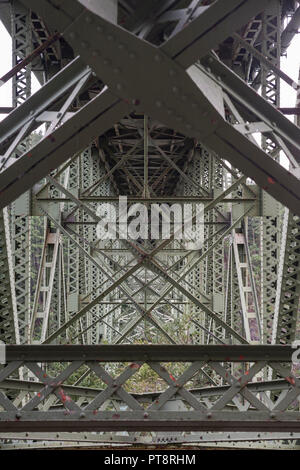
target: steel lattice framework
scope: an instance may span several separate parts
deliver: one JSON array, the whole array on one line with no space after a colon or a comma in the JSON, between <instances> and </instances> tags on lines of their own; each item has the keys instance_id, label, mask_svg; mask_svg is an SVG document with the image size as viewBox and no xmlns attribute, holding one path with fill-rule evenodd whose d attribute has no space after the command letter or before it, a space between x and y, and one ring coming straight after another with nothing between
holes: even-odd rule
<instances>
[{"instance_id":1,"label":"steel lattice framework","mask_svg":"<svg viewBox=\"0 0 300 470\"><path fill-rule=\"evenodd\" d=\"M292 342L298 339L300 283L300 176L299 85L280 69L280 60L300 27L300 2L293 0L51 0L13 0L1 4L0 18L12 37L13 69L1 79L0 84L12 79L12 108L0 125L0 339L7 344L6 364L0 365L0 448L79 445L124 444L212 443L232 446L296 448L300 433L300 372L292 360ZM137 239L119 236L115 239L98 238L99 207L117 207L120 196L126 196L129 208L142 201L148 211L153 204L204 204L204 243L196 251L173 235L158 241L151 234ZM280 86L282 79L295 91L295 109L281 109ZM31 93L32 72L42 85L35 93ZM283 154L289 160L288 168L281 164ZM295 114L294 123L284 115Z\"/></svg>"}]
</instances>

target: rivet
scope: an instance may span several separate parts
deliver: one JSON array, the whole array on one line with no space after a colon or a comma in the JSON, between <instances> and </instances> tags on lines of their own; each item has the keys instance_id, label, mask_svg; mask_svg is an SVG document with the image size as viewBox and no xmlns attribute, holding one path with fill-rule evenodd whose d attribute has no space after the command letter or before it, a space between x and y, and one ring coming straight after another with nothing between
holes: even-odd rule
<instances>
[{"instance_id":1,"label":"rivet","mask_svg":"<svg viewBox=\"0 0 300 470\"><path fill-rule=\"evenodd\" d=\"M167 114L169 115L173 114L174 111L170 108L167 109Z\"/></svg>"},{"instance_id":2,"label":"rivet","mask_svg":"<svg viewBox=\"0 0 300 470\"><path fill-rule=\"evenodd\" d=\"M76 33L72 31L72 32L69 33L69 37L72 39L75 39L77 35L76 34Z\"/></svg>"},{"instance_id":3,"label":"rivet","mask_svg":"<svg viewBox=\"0 0 300 470\"><path fill-rule=\"evenodd\" d=\"M92 56L94 57L98 57L100 54L101 53L97 50L93 50L92 52Z\"/></svg>"},{"instance_id":4,"label":"rivet","mask_svg":"<svg viewBox=\"0 0 300 470\"><path fill-rule=\"evenodd\" d=\"M122 70L118 67L117 67L113 69L113 72L117 74L119 74L121 71Z\"/></svg>"},{"instance_id":5,"label":"rivet","mask_svg":"<svg viewBox=\"0 0 300 470\"><path fill-rule=\"evenodd\" d=\"M15 413L17 414L15 415L17 419L21 418L21 413L17 412L19 413Z\"/></svg>"},{"instance_id":6,"label":"rivet","mask_svg":"<svg viewBox=\"0 0 300 470\"><path fill-rule=\"evenodd\" d=\"M122 44L118 44L118 49L120 50L124 50L125 48L124 44L120 43Z\"/></svg>"},{"instance_id":7,"label":"rivet","mask_svg":"<svg viewBox=\"0 0 300 470\"><path fill-rule=\"evenodd\" d=\"M277 415L273 412L270 413L270 418L274 419L276 416Z\"/></svg>"},{"instance_id":8,"label":"rivet","mask_svg":"<svg viewBox=\"0 0 300 470\"><path fill-rule=\"evenodd\" d=\"M80 414L80 418L85 418L85 416L86 416L84 412L81 412Z\"/></svg>"},{"instance_id":9,"label":"rivet","mask_svg":"<svg viewBox=\"0 0 300 470\"><path fill-rule=\"evenodd\" d=\"M123 89L123 85L119 83L116 85L117 90L122 90Z\"/></svg>"},{"instance_id":10,"label":"rivet","mask_svg":"<svg viewBox=\"0 0 300 470\"><path fill-rule=\"evenodd\" d=\"M183 121L183 117L181 116L176 116L176 121L178 122L182 122Z\"/></svg>"},{"instance_id":11,"label":"rivet","mask_svg":"<svg viewBox=\"0 0 300 470\"><path fill-rule=\"evenodd\" d=\"M162 102L158 100L159 101L155 101L157 102L155 103L157 107L161 108L160 107L162 106Z\"/></svg>"},{"instance_id":12,"label":"rivet","mask_svg":"<svg viewBox=\"0 0 300 470\"><path fill-rule=\"evenodd\" d=\"M108 64L109 66L111 62L110 61L108 58L106 58L103 60L103 64L107 66Z\"/></svg>"},{"instance_id":13,"label":"rivet","mask_svg":"<svg viewBox=\"0 0 300 470\"><path fill-rule=\"evenodd\" d=\"M112 35L108 35L107 38L109 41L113 41L114 40L114 36Z\"/></svg>"},{"instance_id":14,"label":"rivet","mask_svg":"<svg viewBox=\"0 0 300 470\"><path fill-rule=\"evenodd\" d=\"M178 91L178 87L174 86L173 88L172 86L172 90L174 93L178 93L179 89Z\"/></svg>"},{"instance_id":15,"label":"rivet","mask_svg":"<svg viewBox=\"0 0 300 470\"><path fill-rule=\"evenodd\" d=\"M82 41L81 43L81 47L86 48L90 45L85 41Z\"/></svg>"},{"instance_id":16,"label":"rivet","mask_svg":"<svg viewBox=\"0 0 300 470\"><path fill-rule=\"evenodd\" d=\"M209 74L211 71L210 67L207 67L206 69Z\"/></svg>"},{"instance_id":17,"label":"rivet","mask_svg":"<svg viewBox=\"0 0 300 470\"><path fill-rule=\"evenodd\" d=\"M172 69L169 70L169 75L171 76L175 76L176 74L176 72Z\"/></svg>"},{"instance_id":18,"label":"rivet","mask_svg":"<svg viewBox=\"0 0 300 470\"><path fill-rule=\"evenodd\" d=\"M86 16L85 19L86 23L91 24L92 22L92 20L91 16Z\"/></svg>"},{"instance_id":19,"label":"rivet","mask_svg":"<svg viewBox=\"0 0 300 470\"><path fill-rule=\"evenodd\" d=\"M154 61L161 62L161 60L162 60L160 55L156 54L154 58L156 60Z\"/></svg>"},{"instance_id":20,"label":"rivet","mask_svg":"<svg viewBox=\"0 0 300 470\"><path fill-rule=\"evenodd\" d=\"M192 125L188 123L188 125L187 123L185 127L189 130L192 128Z\"/></svg>"},{"instance_id":21,"label":"rivet","mask_svg":"<svg viewBox=\"0 0 300 470\"><path fill-rule=\"evenodd\" d=\"M135 59L136 58L136 54L134 52L130 52L129 54L129 58L131 59Z\"/></svg>"},{"instance_id":22,"label":"rivet","mask_svg":"<svg viewBox=\"0 0 300 470\"><path fill-rule=\"evenodd\" d=\"M97 32L102 33L104 29L103 28L102 26L98 25L96 28Z\"/></svg>"}]
</instances>

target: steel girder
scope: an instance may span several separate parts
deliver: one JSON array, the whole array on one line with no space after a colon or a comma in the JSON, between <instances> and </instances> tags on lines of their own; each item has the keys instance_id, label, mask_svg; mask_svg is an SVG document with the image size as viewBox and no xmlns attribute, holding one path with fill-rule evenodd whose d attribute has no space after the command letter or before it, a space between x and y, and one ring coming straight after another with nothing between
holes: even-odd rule
<instances>
[{"instance_id":1,"label":"steel girder","mask_svg":"<svg viewBox=\"0 0 300 470\"><path fill-rule=\"evenodd\" d=\"M64 437L69 433L48 433L32 433L37 440L33 442L26 438L27 433L23 433L24 439L18 444L14 443L15 434L9 432L9 437L5 443L1 445L1 450L30 449L41 449L46 447L52 449L70 448L72 450L76 449L93 448L100 450L106 450L108 445L117 450L139 450L142 446L154 444L159 445L160 451L170 450L170 445L175 445L178 451L185 451L187 446L195 451L207 450L211 450L217 447L229 449L276 450L299 450L297 439L293 439L293 435L297 438L297 433L291 433L292 437L288 439L281 433L274 433L276 440L264 439L264 437L268 433L237 433L240 438L235 439L234 433L209 433L211 439L207 438L207 433L198 433L200 442L190 439L186 436L183 443L178 443L177 437L164 437L153 439L130 437L121 437L117 438L112 436L108 433L103 433L104 437L104 441L98 440L92 438L93 433L74 433L75 441ZM55 435L61 437L61 441L55 440ZM261 440L254 437L262 436ZM227 435L228 440L224 439ZM232 442L229 440L232 436ZM90 436L92 440L89 442Z\"/></svg>"},{"instance_id":2,"label":"steel girder","mask_svg":"<svg viewBox=\"0 0 300 470\"><path fill-rule=\"evenodd\" d=\"M19 343L17 310L13 270L13 262L11 250L11 243L9 231L9 216L6 208L0 212L0 236L1 270L1 277L0 290L1 304L0 308L1 312L0 317L1 318L0 325L0 339L6 343L13 343L11 342Z\"/></svg>"},{"instance_id":3,"label":"steel girder","mask_svg":"<svg viewBox=\"0 0 300 470\"><path fill-rule=\"evenodd\" d=\"M283 217L281 245L279 269L279 278L274 315L273 338L274 342L283 344L290 343L297 337L297 322L299 314L300 288L299 275L300 277L300 249L299 245L300 239L300 226L299 217L287 209L285 209ZM296 101L296 106L299 107L299 88ZM296 116L295 122L299 126L300 123L299 116ZM298 84L300 83L300 73L299 75ZM299 165L296 171L299 170Z\"/></svg>"},{"instance_id":4,"label":"steel girder","mask_svg":"<svg viewBox=\"0 0 300 470\"><path fill-rule=\"evenodd\" d=\"M12 297L15 297L15 302L17 321L13 323L16 329L15 336L22 342L27 339L27 335L29 319L29 314L31 302L31 279L30 275L31 261L31 247L30 243L31 231L31 222L28 217L24 217L18 210L18 201L15 201L10 208L6 208L10 216L10 230L13 266L14 285L12 285ZM13 66L17 64L31 52L32 48L32 33L30 25L30 11L26 10L23 6L14 0L11 5L12 58ZM31 93L31 63L29 66L21 69L13 76L12 103L14 108L16 108L24 103L29 97ZM31 146L30 138L26 138L26 125L24 129L20 130L19 137L10 146L3 158L1 164L5 163L6 160L19 154L23 154ZM27 191L24 196L25 206L29 201L31 193Z\"/></svg>"},{"instance_id":5,"label":"steel girder","mask_svg":"<svg viewBox=\"0 0 300 470\"><path fill-rule=\"evenodd\" d=\"M273 342L283 344L291 343L296 337L296 332L299 308L300 288L299 277L300 273L299 266L299 233L300 229L299 218L286 209L285 211L282 229L282 246L280 255L279 274L279 280L275 307L275 311L273 333Z\"/></svg>"},{"instance_id":6,"label":"steel girder","mask_svg":"<svg viewBox=\"0 0 300 470\"><path fill-rule=\"evenodd\" d=\"M100 431L129 430L172 430L176 424L177 430L194 431L274 431L295 432L299 431L298 408L298 398L300 394L299 381L291 371L291 356L293 351L291 347L277 346L146 346L139 345L130 346L7 346L7 365L0 371L0 384L14 371L25 366L42 384L40 391L32 396L26 403L14 404L5 393L1 392L0 399L2 410L0 414L0 432L46 431L95 430ZM143 364L148 364L163 386L158 398L145 409L123 386L127 381L127 390L130 390L130 381L134 375L138 373ZM86 403L74 401L64 390L64 383L71 380L74 373L84 365L97 376L100 383L106 384L105 388L99 390L96 396ZM206 401L200 400L188 389L186 384L202 371L205 364L230 385L223 390L212 391L217 396ZM250 390L248 384L267 367L272 368L288 385L288 389L284 388L278 399L272 400L265 395ZM164 404L175 397L183 403L182 411L163 411ZM108 362L131 363L120 367L118 376L111 376L103 366ZM125 403L126 410L109 411L114 394ZM174 361L182 363L183 367L176 377L169 366L165 367L161 363ZM42 405L52 394L58 401L56 406L45 409ZM236 369L230 372L228 364L249 364L244 371ZM52 362L65 364L58 371L50 368Z\"/></svg>"}]
</instances>

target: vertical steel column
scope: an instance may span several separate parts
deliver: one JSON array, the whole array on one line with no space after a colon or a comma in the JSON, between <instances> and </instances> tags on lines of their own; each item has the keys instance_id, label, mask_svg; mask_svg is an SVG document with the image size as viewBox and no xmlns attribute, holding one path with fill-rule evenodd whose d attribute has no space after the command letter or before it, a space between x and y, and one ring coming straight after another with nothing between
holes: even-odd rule
<instances>
[{"instance_id":1,"label":"vertical steel column","mask_svg":"<svg viewBox=\"0 0 300 470\"><path fill-rule=\"evenodd\" d=\"M279 267L279 279L276 300L272 339L272 343L278 343L285 344L292 343L297 333L296 329L299 316L300 282L300 217L293 214L285 207L283 221L282 236ZM296 107L300 108L300 92L298 88L296 103ZM300 115L295 117L295 124L300 125ZM291 171L300 174L300 167L294 169L290 168ZM300 85L300 69L299 74L298 82Z\"/></svg>"},{"instance_id":2,"label":"vertical steel column","mask_svg":"<svg viewBox=\"0 0 300 470\"><path fill-rule=\"evenodd\" d=\"M64 245L66 252L65 261L66 259L66 281L67 303L67 315L69 318L78 311L80 307L79 302L79 294L80 276L79 272L80 266L80 254L78 248L72 243L70 239L67 239ZM76 196L78 195L78 189L80 186L80 162L79 164L80 155L73 161L72 161L68 169L69 173L67 188L70 192ZM71 203L67 205L67 212L76 208L75 204ZM79 217L77 212L72 218L73 222L77 222ZM74 225L74 231L79 234L79 228ZM78 333L78 326L75 330L68 333ZM66 339L69 339L68 334Z\"/></svg>"},{"instance_id":3,"label":"vertical steel column","mask_svg":"<svg viewBox=\"0 0 300 470\"><path fill-rule=\"evenodd\" d=\"M3 211L0 211L0 340L6 343L19 343L19 334L17 314L16 297L12 264L12 258L10 240L9 221L8 211L6 207Z\"/></svg>"},{"instance_id":4,"label":"vertical steel column","mask_svg":"<svg viewBox=\"0 0 300 470\"><path fill-rule=\"evenodd\" d=\"M105 174L103 164L100 160L98 150L91 146L83 152L81 156L81 174L82 182L81 191L84 191L91 186ZM89 260L85 258L86 294L89 293L89 301L93 300L99 292L96 288L100 286L105 281L105 277L93 263ZM88 330L87 338L88 344L98 344L104 334L105 327L98 322ZM87 326L91 325L97 318L106 312L107 307L99 304L92 308L87 317ZM97 241L96 226L92 225L83 225L83 238L94 245ZM110 184L106 179L93 193L94 196L108 196L110 193ZM97 253L89 244L85 248L93 257L97 257ZM90 203L89 205L96 214L97 208L97 203ZM89 218L84 215L85 219Z\"/></svg>"},{"instance_id":5,"label":"vertical steel column","mask_svg":"<svg viewBox=\"0 0 300 470\"><path fill-rule=\"evenodd\" d=\"M15 66L31 53L32 49L32 38L31 15L30 10L26 10L20 3L15 0L12 0L11 5L11 20L12 42L12 66ZM13 85L12 96L13 106L15 107L23 103L31 94L31 62L16 73L13 77Z\"/></svg>"},{"instance_id":6,"label":"vertical steel column","mask_svg":"<svg viewBox=\"0 0 300 470\"><path fill-rule=\"evenodd\" d=\"M31 325L29 337L30 343L40 343L44 341L48 332L49 323L52 319L50 316L50 305L52 300L52 309L55 303L52 298L54 285L54 280L56 272L60 240L60 235L59 231L51 232L49 227L47 227L45 233L45 238L43 250L40 262L39 274L35 288L36 289L31 318ZM57 309L57 304L55 306Z\"/></svg>"},{"instance_id":7,"label":"vertical steel column","mask_svg":"<svg viewBox=\"0 0 300 470\"><path fill-rule=\"evenodd\" d=\"M188 165L187 171L187 175L195 181L196 183L205 187L204 181L200 181L203 177L203 167L204 161L203 151L199 150L196 150L192 160ZM189 274L187 278L189 282L193 285L195 294L197 296L203 286L204 280L205 279L204 266L206 259L193 270ZM188 313L196 319L199 324L205 325L205 313L197 306L193 303L189 301L187 307ZM200 344L205 344L205 332L196 325L193 325L193 343ZM184 185L184 196L200 196L201 194L198 189L185 182ZM204 163L208 163L206 159ZM190 262L188 258L187 263Z\"/></svg>"},{"instance_id":8,"label":"vertical steel column","mask_svg":"<svg viewBox=\"0 0 300 470\"><path fill-rule=\"evenodd\" d=\"M280 243L281 221L280 213L281 209L280 203L274 202L274 216L263 217L261 228L261 258L262 262L261 266L262 270L261 285L261 311L263 338L263 343L271 343L273 317L274 317L275 304L278 276L278 268ZM280 0L273 0L263 14L262 37L262 52L271 62L280 68L280 53L281 49L280 45L281 27L281 4ZM261 75L262 83L262 96L276 107L280 107L280 78L262 64L262 71ZM267 137L262 137L262 148L275 159L279 159L279 149L276 143Z\"/></svg>"},{"instance_id":9,"label":"vertical steel column","mask_svg":"<svg viewBox=\"0 0 300 470\"><path fill-rule=\"evenodd\" d=\"M19 335L21 343L27 340L28 330L30 319L31 297L31 274L30 270L31 262L30 229L31 224L29 215L30 193L28 192L19 198L12 204L11 213L11 226L12 248L13 261L15 276L16 303L19 327ZM14 66L31 52L32 46L32 39L30 11L24 9L18 2L13 1L11 5L12 54L12 65ZM31 94L31 64L28 64L25 68L21 69L13 78L12 89L12 101L13 107L16 107L25 101ZM26 150L28 143L26 140L21 143L17 149L17 154L20 155Z\"/></svg>"},{"instance_id":10,"label":"vertical steel column","mask_svg":"<svg viewBox=\"0 0 300 470\"><path fill-rule=\"evenodd\" d=\"M208 255L189 275L189 280L195 289L195 295L200 294L200 291L204 292L210 300L210 309L224 317L225 288L224 275L224 242L223 240L214 247ZM224 168L220 161L203 147L200 151L196 151L190 164L187 173L211 197L217 197L224 189ZM206 241L204 250L209 249L214 240L214 236L219 229L215 222L219 221L221 206L217 206L205 214L205 220L208 224L204 228L204 237ZM191 306L193 312L197 314L195 318L199 316L198 322L210 332L215 332L218 337L222 337L222 332L218 331L217 325L202 312L193 303ZM208 334L207 337L202 329L195 327L197 332L194 341L200 344L214 342L213 336ZM188 184L185 184L185 195L204 195L196 188L192 187Z\"/></svg>"},{"instance_id":11,"label":"vertical steel column","mask_svg":"<svg viewBox=\"0 0 300 470\"><path fill-rule=\"evenodd\" d=\"M233 242L233 249L239 287L241 306L245 338L252 344L259 344L261 339L260 328L260 323L256 290L254 282L247 238L247 224L241 228L243 229L235 229L232 234Z\"/></svg>"},{"instance_id":12,"label":"vertical steel column","mask_svg":"<svg viewBox=\"0 0 300 470\"><path fill-rule=\"evenodd\" d=\"M212 310L220 315L224 321L225 290L225 275L224 258L225 254L224 249L224 238L214 248L212 252L213 289L212 290ZM212 193L214 198L218 197L225 189L225 170L221 162L213 155L211 156L212 162L212 172L213 176L212 181ZM213 237L219 229L216 223L221 220L220 214L222 214L222 205L217 205L212 211L212 227L211 232ZM217 337L222 337L222 328L218 327L218 325L214 324L214 331Z\"/></svg>"}]
</instances>

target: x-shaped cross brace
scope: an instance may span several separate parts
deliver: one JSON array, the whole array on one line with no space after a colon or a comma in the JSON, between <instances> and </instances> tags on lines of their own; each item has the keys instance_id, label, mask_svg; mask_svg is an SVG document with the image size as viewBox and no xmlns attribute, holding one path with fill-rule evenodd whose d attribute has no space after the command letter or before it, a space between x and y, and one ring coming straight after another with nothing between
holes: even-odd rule
<instances>
[{"instance_id":1,"label":"x-shaped cross brace","mask_svg":"<svg viewBox=\"0 0 300 470\"><path fill-rule=\"evenodd\" d=\"M234 24L236 30L268 5L268 0L218 0L200 14L198 18L159 48L144 41L118 26L111 23L88 9L88 2L71 0L56 2L57 7L46 0L23 0L24 4L40 14L49 21L49 25L59 30L85 63L89 64L96 73L109 87L109 91L98 97L84 108L79 119L76 115L52 134L53 140L43 147L43 141L31 151L32 163L17 162L0 175L0 188L3 192L3 204L6 205L49 172L49 160L55 166L63 162L71 152L77 151L91 141L91 127L93 135L103 131L130 110L137 109L188 136L193 137L229 161L264 188L268 184L268 192L295 213L300 215L300 200L299 181L294 175L282 167L245 136L226 121L209 96L211 84L192 64L229 35ZM95 112L95 107L101 110L101 115ZM22 186L18 183L22 177Z\"/></svg>"}]
</instances>

